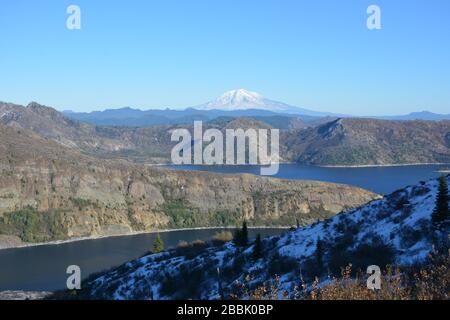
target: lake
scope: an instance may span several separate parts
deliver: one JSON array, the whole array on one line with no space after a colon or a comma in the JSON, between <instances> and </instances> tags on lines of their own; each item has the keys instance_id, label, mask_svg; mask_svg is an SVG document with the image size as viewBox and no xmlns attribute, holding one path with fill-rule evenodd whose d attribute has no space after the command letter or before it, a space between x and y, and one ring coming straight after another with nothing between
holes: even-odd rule
<instances>
[{"instance_id":1,"label":"lake","mask_svg":"<svg viewBox=\"0 0 450 320\"><path fill-rule=\"evenodd\" d=\"M441 175L438 171L448 169L450 165L421 165L374 167L354 167L350 168L336 167L327 167L309 166L294 164L281 164L278 173L273 177L289 179L316 180L320 181L347 184L360 187L381 194L388 194L394 191L409 185L416 184L421 181L437 177ZM216 166L188 165L168 165L169 168L180 170L191 170L215 172L228 174L247 173L259 175L260 171L260 167L247 165L243 166L228 166L224 165Z\"/></svg>"},{"instance_id":2,"label":"lake","mask_svg":"<svg viewBox=\"0 0 450 320\"><path fill-rule=\"evenodd\" d=\"M156 233L144 234L115 237L78 241L60 244L0 250L0 290L23 290L50 291L64 288L67 278L66 271L67 265L80 265L83 279L93 273L114 267L143 255L151 249ZM316 180L348 184L361 187L382 194L387 194L400 188L441 175L438 170L448 169L446 165L429 165L382 167L338 168L306 166L291 164L282 164L276 178ZM166 247L172 247L182 240L190 242L194 240L209 240L217 232L224 229L198 229L167 232L160 233ZM242 173L259 174L259 166L188 166L169 166L170 168L186 170L199 170L229 174ZM266 229L249 229L250 236L254 236L259 233L263 236L277 235L285 231L281 229L268 228Z\"/></svg>"},{"instance_id":3,"label":"lake","mask_svg":"<svg viewBox=\"0 0 450 320\"><path fill-rule=\"evenodd\" d=\"M42 291L51 291L65 288L67 278L66 271L68 265L78 265L81 269L83 279L93 273L105 270L142 256L152 248L156 233L141 234L77 241L66 243L0 250L0 291L11 290ZM160 236L166 247L174 247L182 240L190 242L198 239L203 240L210 240L215 233L224 230L235 231L231 229L220 229L212 228L208 229L185 230L166 232L161 232ZM261 228L255 229L249 228L249 237L255 237L259 233L262 237L281 234L287 229L271 228Z\"/></svg>"}]
</instances>

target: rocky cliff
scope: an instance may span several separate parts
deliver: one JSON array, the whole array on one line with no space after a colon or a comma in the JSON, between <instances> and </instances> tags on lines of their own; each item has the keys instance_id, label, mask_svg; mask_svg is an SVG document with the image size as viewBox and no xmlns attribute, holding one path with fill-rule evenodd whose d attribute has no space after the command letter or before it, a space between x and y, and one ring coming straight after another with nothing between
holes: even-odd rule
<instances>
[{"instance_id":1,"label":"rocky cliff","mask_svg":"<svg viewBox=\"0 0 450 320\"><path fill-rule=\"evenodd\" d=\"M0 125L0 234L17 236L28 242L38 242L75 237L118 234L158 229L209 226L237 225L243 218L255 225L294 225L297 219L302 225L329 217L342 210L357 206L379 197L373 193L350 186L319 182L282 180L248 175L222 175L207 173L174 171L115 160L102 160L82 154L72 148L65 147L51 139L41 137L30 131Z\"/></svg>"}]
</instances>

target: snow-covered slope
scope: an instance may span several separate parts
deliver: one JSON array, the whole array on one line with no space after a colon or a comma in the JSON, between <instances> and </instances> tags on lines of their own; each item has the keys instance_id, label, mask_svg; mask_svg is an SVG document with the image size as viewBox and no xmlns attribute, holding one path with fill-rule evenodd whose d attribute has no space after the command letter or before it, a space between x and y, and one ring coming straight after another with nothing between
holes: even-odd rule
<instances>
[{"instance_id":1,"label":"snow-covered slope","mask_svg":"<svg viewBox=\"0 0 450 320\"><path fill-rule=\"evenodd\" d=\"M359 208L341 213L330 219L310 226L287 232L281 236L262 239L263 257L255 261L252 257L253 245L243 248L237 248L231 242L219 247L210 247L196 252L175 250L146 256L126 264L93 280L85 285L84 293L90 297L113 299L174 299L179 298L212 299L219 298L217 268L221 271L220 280L226 296L234 291L233 284L237 280L246 282L251 288L274 279L278 274L281 287L289 292L293 292L295 286L299 284L300 275L309 282L317 275L326 282L328 272L337 272L341 266L352 263L354 267L364 269L369 265L375 264L381 267L388 263L408 265L423 261L432 248L430 222L438 185L437 180L430 180L395 192L382 199L373 201ZM317 266L317 239L321 240L323 251L323 266Z\"/></svg>"},{"instance_id":2,"label":"snow-covered slope","mask_svg":"<svg viewBox=\"0 0 450 320\"><path fill-rule=\"evenodd\" d=\"M323 113L296 107L280 102L268 99L262 96L261 94L243 89L238 89L225 92L225 93L213 101L192 108L199 110L220 110L227 111L248 110L253 109L269 111L280 113L298 114L312 116L323 116L334 115L330 113Z\"/></svg>"}]
</instances>

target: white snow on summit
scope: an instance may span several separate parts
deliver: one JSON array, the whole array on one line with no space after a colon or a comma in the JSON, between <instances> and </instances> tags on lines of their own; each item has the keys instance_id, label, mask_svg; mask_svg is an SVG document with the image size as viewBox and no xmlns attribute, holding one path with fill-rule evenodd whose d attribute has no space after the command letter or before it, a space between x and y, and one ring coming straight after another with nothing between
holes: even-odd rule
<instances>
[{"instance_id":1,"label":"white snow on summit","mask_svg":"<svg viewBox=\"0 0 450 320\"><path fill-rule=\"evenodd\" d=\"M317 116L321 116L325 115L322 113L300 108L276 101L265 98L261 94L243 89L237 89L226 92L216 99L205 104L193 107L194 109L201 110L215 110L230 111L256 109L275 112L282 113L280 112L287 113L308 115Z\"/></svg>"}]
</instances>

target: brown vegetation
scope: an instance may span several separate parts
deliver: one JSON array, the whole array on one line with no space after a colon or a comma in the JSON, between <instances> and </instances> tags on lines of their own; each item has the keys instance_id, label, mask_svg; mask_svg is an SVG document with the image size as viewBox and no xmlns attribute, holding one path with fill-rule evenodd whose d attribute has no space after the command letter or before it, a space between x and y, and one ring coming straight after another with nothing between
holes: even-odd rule
<instances>
[{"instance_id":1,"label":"brown vegetation","mask_svg":"<svg viewBox=\"0 0 450 320\"><path fill-rule=\"evenodd\" d=\"M329 278L329 283L320 286L318 277L310 286L300 279L299 284L290 292L280 288L279 280L277 276L271 281L250 290L248 284L252 279L248 276L245 282L235 282L231 299L271 300L287 299L310 300L450 300L450 260L449 255L440 256L430 255L430 264L420 267L398 267L386 266L381 275L381 290L371 290L367 288L367 276L360 272L352 277L352 265L344 267L339 278Z\"/></svg>"}]
</instances>

